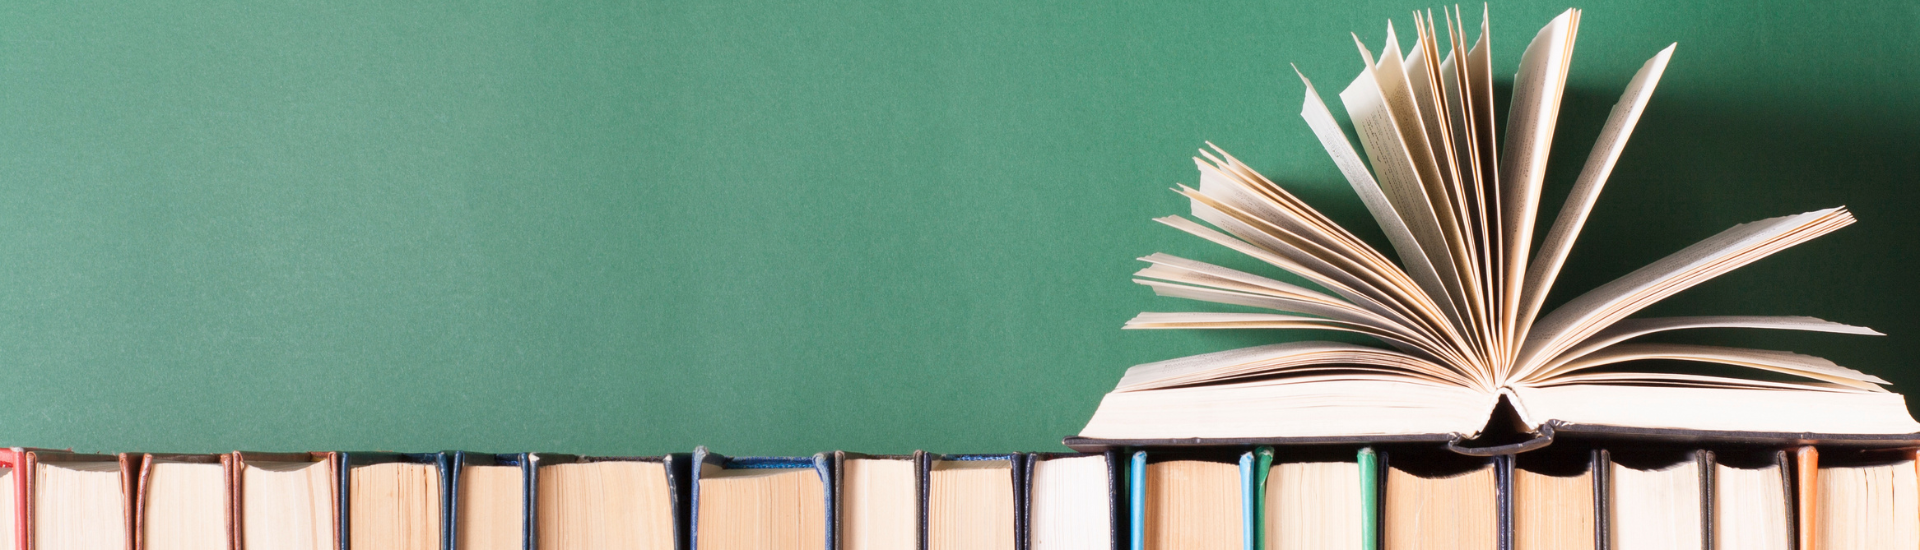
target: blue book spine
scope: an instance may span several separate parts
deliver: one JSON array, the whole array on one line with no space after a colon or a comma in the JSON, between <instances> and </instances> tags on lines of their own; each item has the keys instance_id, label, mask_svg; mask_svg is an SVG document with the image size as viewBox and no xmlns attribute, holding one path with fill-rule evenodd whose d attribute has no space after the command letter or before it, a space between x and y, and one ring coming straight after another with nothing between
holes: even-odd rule
<instances>
[{"instance_id":1,"label":"blue book spine","mask_svg":"<svg viewBox=\"0 0 1920 550\"><path fill-rule=\"evenodd\" d=\"M1241 476L1242 501L1243 549L1248 550L1255 550L1255 524L1254 505L1256 496L1255 491L1254 453L1246 452L1240 456L1238 463Z\"/></svg>"}]
</instances>

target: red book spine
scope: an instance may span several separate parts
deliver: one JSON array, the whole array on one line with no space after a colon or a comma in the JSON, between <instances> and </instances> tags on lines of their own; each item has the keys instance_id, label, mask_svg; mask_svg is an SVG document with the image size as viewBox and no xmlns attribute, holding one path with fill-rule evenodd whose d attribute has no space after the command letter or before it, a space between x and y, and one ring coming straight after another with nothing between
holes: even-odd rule
<instances>
[{"instance_id":1,"label":"red book spine","mask_svg":"<svg viewBox=\"0 0 1920 550\"><path fill-rule=\"evenodd\" d=\"M23 550L29 548L28 543L27 484L30 475L23 463L24 449L16 448L0 449L0 467L11 468L13 485L13 503L15 548Z\"/></svg>"}]
</instances>

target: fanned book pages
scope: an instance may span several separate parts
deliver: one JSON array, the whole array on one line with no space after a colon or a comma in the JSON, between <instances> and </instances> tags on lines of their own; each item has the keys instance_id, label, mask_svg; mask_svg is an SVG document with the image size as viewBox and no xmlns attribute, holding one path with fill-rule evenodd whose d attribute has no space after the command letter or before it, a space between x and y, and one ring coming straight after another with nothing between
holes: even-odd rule
<instances>
[{"instance_id":1,"label":"fanned book pages","mask_svg":"<svg viewBox=\"0 0 1920 550\"><path fill-rule=\"evenodd\" d=\"M1191 217L1171 216L1156 220L1299 277L1305 285L1156 252L1134 279L1160 295L1274 311L1141 313L1125 325L1131 329L1292 329L1357 333L1382 345L1299 341L1230 350L1131 367L1071 445L1084 449L1120 442L1167 444L1179 441L1309 438L1477 437L1505 400L1523 431L1538 434L1557 426L1779 434L1778 439L1848 433L1869 441L1906 438L1920 430L1900 395L1884 390L1885 379L1792 352L1637 341L1644 335L1700 328L1740 328L1876 335L1871 329L1805 317L1761 316L1631 317L1662 299L1759 259L1849 225L1855 218L1842 206L1771 218L1735 226L1548 310L1543 307L1583 225L1672 56L1674 45L1658 51L1629 80L1555 218L1538 217L1546 165L1582 12L1568 9L1533 36L1519 62L1503 132L1496 129L1489 31L1484 11L1474 39L1458 11L1415 13L1410 49L1390 24L1378 56L1360 45L1361 72L1338 94L1357 135L1347 136L1311 82L1306 82L1302 116L1380 227L1392 249L1379 251L1217 146L1200 152L1198 188L1181 184L1175 191L1191 200ZM1707 374L1643 367L1642 359L1736 366Z\"/></svg>"}]
</instances>

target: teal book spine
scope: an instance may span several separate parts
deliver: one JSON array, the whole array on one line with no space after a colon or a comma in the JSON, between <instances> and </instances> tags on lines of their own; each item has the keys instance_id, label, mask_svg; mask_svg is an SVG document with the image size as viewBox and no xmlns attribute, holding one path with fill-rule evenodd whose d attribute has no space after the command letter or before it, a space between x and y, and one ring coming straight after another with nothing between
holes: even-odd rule
<instances>
[{"instance_id":1,"label":"teal book spine","mask_svg":"<svg viewBox=\"0 0 1920 550\"><path fill-rule=\"evenodd\" d=\"M1134 451L1128 470L1129 482L1129 540L1131 550L1144 550L1145 500L1145 478L1147 455L1146 451Z\"/></svg>"},{"instance_id":2,"label":"teal book spine","mask_svg":"<svg viewBox=\"0 0 1920 550\"><path fill-rule=\"evenodd\" d=\"M1359 465L1362 499L1362 529L1361 544L1362 550L1379 550L1381 530L1381 504L1382 496L1378 455L1370 448L1361 448L1357 454L1357 461Z\"/></svg>"},{"instance_id":3,"label":"teal book spine","mask_svg":"<svg viewBox=\"0 0 1920 550\"><path fill-rule=\"evenodd\" d=\"M1256 497L1255 492L1256 484L1254 468L1255 459L1253 452L1249 451L1241 455L1238 461L1241 481L1241 508L1243 549L1256 550L1255 507Z\"/></svg>"}]
</instances>

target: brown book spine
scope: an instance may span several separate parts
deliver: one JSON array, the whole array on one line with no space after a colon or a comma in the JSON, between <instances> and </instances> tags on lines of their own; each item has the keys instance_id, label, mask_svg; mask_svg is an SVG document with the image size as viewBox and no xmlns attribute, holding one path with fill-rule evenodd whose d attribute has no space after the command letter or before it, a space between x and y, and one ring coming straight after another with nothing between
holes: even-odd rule
<instances>
[{"instance_id":1,"label":"brown book spine","mask_svg":"<svg viewBox=\"0 0 1920 550\"><path fill-rule=\"evenodd\" d=\"M238 466L241 462L238 451L219 455L219 462L222 467L225 480L225 526L228 537L227 550L240 550L241 545L239 528L240 494L239 487L241 470Z\"/></svg>"},{"instance_id":2,"label":"brown book spine","mask_svg":"<svg viewBox=\"0 0 1920 550\"><path fill-rule=\"evenodd\" d=\"M36 499L33 493L36 489L34 478L38 468L39 459L36 452L31 450L24 453L21 462L23 466L17 473L25 479L24 489L25 500L23 522L19 527L24 533L23 539L26 543L18 550L29 550L35 547L35 530L33 524L36 516L34 508Z\"/></svg>"},{"instance_id":3,"label":"brown book spine","mask_svg":"<svg viewBox=\"0 0 1920 550\"><path fill-rule=\"evenodd\" d=\"M1803 446L1795 449L1795 461L1797 478L1799 525L1799 550L1813 550L1817 548L1818 476L1818 452L1813 446Z\"/></svg>"},{"instance_id":4,"label":"brown book spine","mask_svg":"<svg viewBox=\"0 0 1920 550\"><path fill-rule=\"evenodd\" d=\"M151 453L121 453L119 456L129 499L126 503L127 523L131 550L144 550L146 546L144 531L146 512L146 492L154 458Z\"/></svg>"}]
</instances>

